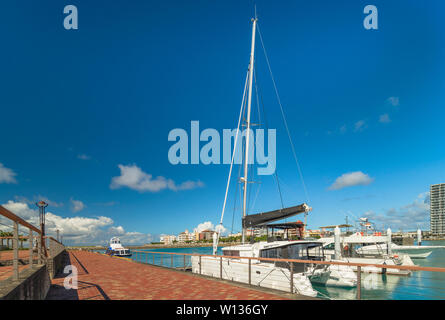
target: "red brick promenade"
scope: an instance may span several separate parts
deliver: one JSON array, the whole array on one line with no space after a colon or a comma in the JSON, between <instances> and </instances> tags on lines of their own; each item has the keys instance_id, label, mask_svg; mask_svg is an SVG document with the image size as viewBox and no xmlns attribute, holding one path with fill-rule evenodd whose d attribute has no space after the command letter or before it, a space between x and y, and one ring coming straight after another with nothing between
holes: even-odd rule
<instances>
[{"instance_id":1,"label":"red brick promenade","mask_svg":"<svg viewBox=\"0 0 445 320\"><path fill-rule=\"evenodd\" d=\"M78 271L78 290L66 290L63 286L63 277L55 278L47 299L70 299L79 300L97 299L102 300L106 299L119 300L145 300L149 299L162 300L174 300L178 299L191 300L221 300L225 299L260 300L283 299L283 297L248 288L246 288L208 279L195 275L132 262L122 259L84 251L69 251L70 263L76 266Z\"/></svg>"}]
</instances>

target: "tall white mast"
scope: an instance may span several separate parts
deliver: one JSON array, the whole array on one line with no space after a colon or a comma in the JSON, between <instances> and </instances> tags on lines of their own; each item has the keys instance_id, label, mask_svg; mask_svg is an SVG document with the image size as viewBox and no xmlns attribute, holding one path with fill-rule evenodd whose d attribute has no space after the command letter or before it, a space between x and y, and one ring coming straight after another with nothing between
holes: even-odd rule
<instances>
[{"instance_id":1,"label":"tall white mast","mask_svg":"<svg viewBox=\"0 0 445 320\"><path fill-rule=\"evenodd\" d=\"M244 184L243 197L243 217L247 216L247 195L248 173L249 150L250 126L251 103L252 97L252 87L254 64L255 40L256 30L256 26L257 18L255 13L255 18L253 19L252 36L251 51L249 69L249 82L248 101L247 108L246 131L246 142L245 155L244 172L244 176L242 180ZM243 225L242 240L243 244L245 241L246 230Z\"/></svg>"}]
</instances>

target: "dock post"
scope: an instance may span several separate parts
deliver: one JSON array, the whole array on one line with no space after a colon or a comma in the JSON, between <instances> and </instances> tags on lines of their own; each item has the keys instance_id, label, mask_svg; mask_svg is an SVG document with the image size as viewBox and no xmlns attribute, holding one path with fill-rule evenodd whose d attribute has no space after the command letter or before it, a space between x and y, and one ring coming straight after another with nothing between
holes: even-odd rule
<instances>
[{"instance_id":1,"label":"dock post","mask_svg":"<svg viewBox=\"0 0 445 320\"><path fill-rule=\"evenodd\" d=\"M161 253L161 266L163 266L163 255Z\"/></svg>"},{"instance_id":2,"label":"dock post","mask_svg":"<svg viewBox=\"0 0 445 320\"><path fill-rule=\"evenodd\" d=\"M222 257L220 257L220 279L222 279Z\"/></svg>"},{"instance_id":3,"label":"dock post","mask_svg":"<svg viewBox=\"0 0 445 320\"><path fill-rule=\"evenodd\" d=\"M290 266L290 293L293 294L294 285L293 281L294 279L293 280L294 274L293 268L293 264L291 261Z\"/></svg>"},{"instance_id":4,"label":"dock post","mask_svg":"<svg viewBox=\"0 0 445 320\"><path fill-rule=\"evenodd\" d=\"M171 268L173 268L173 255L171 255Z\"/></svg>"},{"instance_id":5,"label":"dock post","mask_svg":"<svg viewBox=\"0 0 445 320\"><path fill-rule=\"evenodd\" d=\"M357 295L356 299L359 300L361 299L361 266L358 266L357 269Z\"/></svg>"},{"instance_id":6,"label":"dock post","mask_svg":"<svg viewBox=\"0 0 445 320\"><path fill-rule=\"evenodd\" d=\"M183 266L183 271L186 271L186 257L187 256L183 255L183 264L184 268Z\"/></svg>"},{"instance_id":7,"label":"dock post","mask_svg":"<svg viewBox=\"0 0 445 320\"><path fill-rule=\"evenodd\" d=\"M146 253L146 264L148 264L148 253Z\"/></svg>"},{"instance_id":8,"label":"dock post","mask_svg":"<svg viewBox=\"0 0 445 320\"><path fill-rule=\"evenodd\" d=\"M251 259L248 259L248 275L249 279L248 280L248 284L251 285Z\"/></svg>"},{"instance_id":9,"label":"dock post","mask_svg":"<svg viewBox=\"0 0 445 320\"><path fill-rule=\"evenodd\" d=\"M29 263L31 270L33 267L33 233L32 229L29 229Z\"/></svg>"},{"instance_id":10,"label":"dock post","mask_svg":"<svg viewBox=\"0 0 445 320\"><path fill-rule=\"evenodd\" d=\"M201 255L199 255L199 273L201 276Z\"/></svg>"},{"instance_id":11,"label":"dock post","mask_svg":"<svg viewBox=\"0 0 445 320\"><path fill-rule=\"evenodd\" d=\"M13 226L13 278L14 280L18 280L19 279L18 266L18 260L19 256L18 251L18 243L19 239L18 236L18 224L15 220Z\"/></svg>"}]
</instances>

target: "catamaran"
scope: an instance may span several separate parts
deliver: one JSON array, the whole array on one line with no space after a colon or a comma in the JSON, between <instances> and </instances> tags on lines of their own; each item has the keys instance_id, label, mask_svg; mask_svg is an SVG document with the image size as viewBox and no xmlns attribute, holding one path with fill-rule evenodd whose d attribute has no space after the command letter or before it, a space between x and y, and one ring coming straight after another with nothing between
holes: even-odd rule
<instances>
[{"instance_id":1,"label":"catamaran","mask_svg":"<svg viewBox=\"0 0 445 320\"><path fill-rule=\"evenodd\" d=\"M293 283L292 291L303 295L315 297L318 293L313 288L311 282L337 286L352 287L356 285L356 278L352 269L347 266L333 266L312 264L311 261L324 259L322 243L312 240L302 240L294 241L287 239L279 241L272 237L265 241L254 243L246 243L246 232L248 228L265 228L274 227L271 222L288 218L294 215L302 213L306 214L312 209L305 203L295 206L262 213L247 215L247 196L248 178L249 150L249 138L250 134L246 134L245 143L245 152L243 156L244 174L239 180L243 185L243 192L242 245L221 248L224 256L216 256L220 232L214 233L213 256L207 257L192 256L192 272L270 288L289 292L289 284ZM248 133L251 127L250 118L251 114L252 90L254 77L255 43L257 20L256 14L252 22L252 36L250 60L244 90L238 122L229 174L221 217L220 228L222 225L234 160L240 129L241 118L245 113L245 121L244 125ZM301 264L277 262L251 259L250 262L242 257L257 258L274 258L308 260L308 263ZM247 107L245 102L247 92Z\"/></svg>"}]
</instances>

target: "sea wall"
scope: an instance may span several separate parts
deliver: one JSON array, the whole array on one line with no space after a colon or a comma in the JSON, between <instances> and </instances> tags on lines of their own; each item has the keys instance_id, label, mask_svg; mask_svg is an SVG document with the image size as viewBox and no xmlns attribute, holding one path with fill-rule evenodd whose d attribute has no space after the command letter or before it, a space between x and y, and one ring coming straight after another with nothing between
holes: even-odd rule
<instances>
[{"instance_id":1,"label":"sea wall","mask_svg":"<svg viewBox=\"0 0 445 320\"><path fill-rule=\"evenodd\" d=\"M0 300L41 300L45 299L51 285L51 282L47 266L45 265L40 265L33 268L28 268L20 273L20 279L15 281L11 279L5 280L0 289Z\"/></svg>"}]
</instances>

